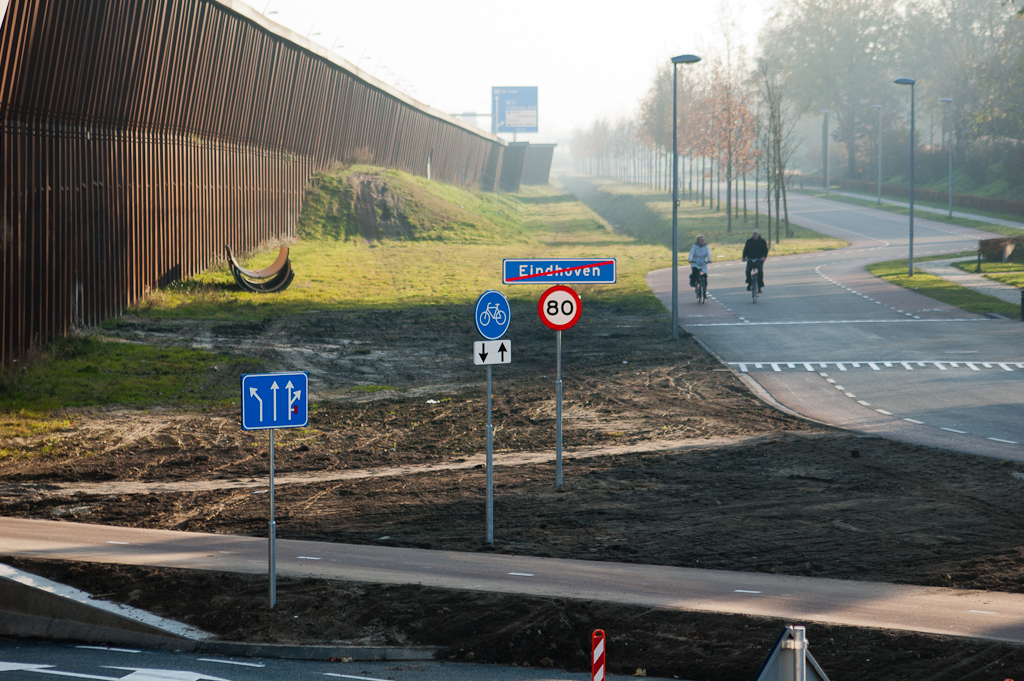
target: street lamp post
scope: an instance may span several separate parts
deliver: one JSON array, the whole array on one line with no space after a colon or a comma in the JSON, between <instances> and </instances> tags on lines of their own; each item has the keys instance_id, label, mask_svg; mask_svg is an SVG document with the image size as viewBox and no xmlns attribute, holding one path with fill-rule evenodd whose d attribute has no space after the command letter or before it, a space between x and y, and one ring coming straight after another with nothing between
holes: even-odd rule
<instances>
[{"instance_id":1,"label":"street lamp post","mask_svg":"<svg viewBox=\"0 0 1024 681\"><path fill-rule=\"evenodd\" d=\"M906 85L911 85L911 107L910 130L910 162L909 207L909 233L908 250L909 254L908 263L908 277L913 277L913 247L914 225L914 160L915 138L915 109L914 86L917 80L908 78L899 78L894 81L895 84Z\"/></svg>"},{"instance_id":2,"label":"street lamp post","mask_svg":"<svg viewBox=\"0 0 1024 681\"><path fill-rule=\"evenodd\" d=\"M829 194L829 172L828 133L828 116L831 110L824 109L820 111L823 115L823 187L826 194Z\"/></svg>"},{"instance_id":3,"label":"street lamp post","mask_svg":"<svg viewBox=\"0 0 1024 681\"><path fill-rule=\"evenodd\" d=\"M694 64L702 59L695 55L681 55L672 58L673 72L673 154L672 181L673 185L672 200L672 323L673 339L678 340L679 336L678 329L678 156L677 133L678 122L677 117L677 64Z\"/></svg>"},{"instance_id":4,"label":"street lamp post","mask_svg":"<svg viewBox=\"0 0 1024 681\"><path fill-rule=\"evenodd\" d=\"M870 107L878 110L878 137L876 154L877 158L877 182L878 190L877 201L878 205L881 205L881 191L882 169L881 157L882 141L882 121L881 116L882 104L875 104Z\"/></svg>"},{"instance_id":5,"label":"street lamp post","mask_svg":"<svg viewBox=\"0 0 1024 681\"><path fill-rule=\"evenodd\" d=\"M952 218L953 214L952 187L952 144L953 140L952 133L950 111L950 105L954 99L946 97L939 100L944 104L944 111L949 136L948 167L949 186L948 193L949 198L948 217Z\"/></svg>"}]
</instances>

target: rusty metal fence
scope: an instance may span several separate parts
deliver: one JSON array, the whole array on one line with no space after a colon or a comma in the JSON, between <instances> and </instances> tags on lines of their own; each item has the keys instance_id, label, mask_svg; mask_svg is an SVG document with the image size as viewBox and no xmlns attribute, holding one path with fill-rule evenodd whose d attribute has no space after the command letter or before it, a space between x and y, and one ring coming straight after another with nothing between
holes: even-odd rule
<instances>
[{"instance_id":1,"label":"rusty metal fence","mask_svg":"<svg viewBox=\"0 0 1024 681\"><path fill-rule=\"evenodd\" d=\"M0 0L0 363L8 364L34 346L116 314L156 287L195 274L222 257L225 244L242 253L269 239L293 236L305 186L311 174L354 158L453 183L496 189L506 143L416 102L234 0Z\"/></svg>"}]
</instances>

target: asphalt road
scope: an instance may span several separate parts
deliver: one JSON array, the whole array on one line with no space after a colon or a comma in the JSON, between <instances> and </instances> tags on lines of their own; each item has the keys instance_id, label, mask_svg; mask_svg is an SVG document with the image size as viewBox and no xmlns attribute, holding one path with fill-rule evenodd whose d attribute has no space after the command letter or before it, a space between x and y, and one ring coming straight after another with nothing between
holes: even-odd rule
<instances>
[{"instance_id":1,"label":"asphalt road","mask_svg":"<svg viewBox=\"0 0 1024 681\"><path fill-rule=\"evenodd\" d=\"M792 222L850 242L847 249L795 256L768 257L764 293L755 305L745 289L743 262L714 263L709 270L709 302L698 305L686 283L689 270L683 253L679 313L681 326L784 406L817 420L905 441L1024 461L1024 424L1018 405L1024 403L1024 324L971 314L873 278L863 270L870 263L908 257L908 219L883 211L795 194L788 199ZM916 257L976 249L978 239L999 235L935 222L916 216L914 253ZM671 303L671 269L649 273L647 283L668 308ZM752 230L752 220L739 229Z\"/></svg>"},{"instance_id":2,"label":"asphalt road","mask_svg":"<svg viewBox=\"0 0 1024 681\"><path fill-rule=\"evenodd\" d=\"M589 673L570 673L565 671L464 663L422 662L359 662L339 663L295 660L242 658L119 647L94 646L0 638L0 681L40 681L57 678L95 679L105 681L327 681L333 678L361 681L537 681L590 681ZM625 681L634 677L608 675L609 681Z\"/></svg>"},{"instance_id":3,"label":"asphalt road","mask_svg":"<svg viewBox=\"0 0 1024 681\"><path fill-rule=\"evenodd\" d=\"M418 584L443 588L605 601L674 609L783 618L790 623L820 622L1024 643L1024 594L959 590L917 586L646 565L328 543L278 539L278 575L400 584ZM3 553L10 555L260 574L267 571L267 540L248 537L113 527L51 521L0 518Z\"/></svg>"}]
</instances>

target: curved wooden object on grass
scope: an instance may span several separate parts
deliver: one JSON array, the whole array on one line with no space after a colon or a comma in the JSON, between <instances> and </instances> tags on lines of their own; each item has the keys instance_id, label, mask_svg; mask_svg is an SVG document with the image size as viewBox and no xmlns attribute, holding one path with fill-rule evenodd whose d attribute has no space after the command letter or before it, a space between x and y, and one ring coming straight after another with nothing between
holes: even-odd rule
<instances>
[{"instance_id":1,"label":"curved wooden object on grass","mask_svg":"<svg viewBox=\"0 0 1024 681\"><path fill-rule=\"evenodd\" d=\"M294 272L290 264L288 247L281 246L277 259L269 267L256 271L247 269L240 266L234 257L230 247L225 245L231 271L236 284L243 290L261 293L283 291L289 286L294 277Z\"/></svg>"}]
</instances>

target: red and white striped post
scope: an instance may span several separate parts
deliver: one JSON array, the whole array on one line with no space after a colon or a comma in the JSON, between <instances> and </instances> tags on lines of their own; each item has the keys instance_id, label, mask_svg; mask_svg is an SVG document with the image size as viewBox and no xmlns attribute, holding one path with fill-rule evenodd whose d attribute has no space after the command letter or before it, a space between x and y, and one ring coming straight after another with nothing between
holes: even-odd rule
<instances>
[{"instance_id":1,"label":"red and white striped post","mask_svg":"<svg viewBox=\"0 0 1024 681\"><path fill-rule=\"evenodd\" d=\"M605 632L599 629L592 632L592 681L604 681L605 677Z\"/></svg>"}]
</instances>

